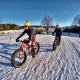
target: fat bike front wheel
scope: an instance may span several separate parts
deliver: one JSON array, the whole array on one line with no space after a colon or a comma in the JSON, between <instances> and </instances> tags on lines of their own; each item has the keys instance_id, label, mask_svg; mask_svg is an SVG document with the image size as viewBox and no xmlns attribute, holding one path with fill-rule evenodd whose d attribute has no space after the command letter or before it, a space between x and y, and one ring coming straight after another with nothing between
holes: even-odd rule
<instances>
[{"instance_id":1,"label":"fat bike front wheel","mask_svg":"<svg viewBox=\"0 0 80 80\"><path fill-rule=\"evenodd\" d=\"M26 61L27 57L27 54L25 52L24 53L22 49L18 49L16 50L15 50L11 57L11 62L14 67L18 68L22 66Z\"/></svg>"},{"instance_id":2,"label":"fat bike front wheel","mask_svg":"<svg viewBox=\"0 0 80 80\"><path fill-rule=\"evenodd\" d=\"M55 51L57 47L57 45L56 41L54 41L53 46L53 51Z\"/></svg>"}]
</instances>

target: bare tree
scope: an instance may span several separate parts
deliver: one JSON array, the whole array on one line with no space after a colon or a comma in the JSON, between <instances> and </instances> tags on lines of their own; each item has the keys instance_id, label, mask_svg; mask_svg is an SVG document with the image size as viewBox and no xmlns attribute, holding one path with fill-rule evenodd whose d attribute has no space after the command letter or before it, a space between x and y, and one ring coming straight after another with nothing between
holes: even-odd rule
<instances>
[{"instance_id":1,"label":"bare tree","mask_svg":"<svg viewBox=\"0 0 80 80\"><path fill-rule=\"evenodd\" d=\"M76 15L73 22L72 21L72 25L80 26L80 14L79 14L77 15Z\"/></svg>"},{"instance_id":2,"label":"bare tree","mask_svg":"<svg viewBox=\"0 0 80 80\"><path fill-rule=\"evenodd\" d=\"M80 36L80 14L79 14L77 15L76 15L72 23L72 24L71 28L73 32L78 33L79 33L79 38Z\"/></svg>"},{"instance_id":3,"label":"bare tree","mask_svg":"<svg viewBox=\"0 0 80 80\"><path fill-rule=\"evenodd\" d=\"M42 20L41 23L43 26L43 28L44 26L47 33L48 34L49 27L52 25L52 17L51 17L47 15L45 15Z\"/></svg>"}]
</instances>

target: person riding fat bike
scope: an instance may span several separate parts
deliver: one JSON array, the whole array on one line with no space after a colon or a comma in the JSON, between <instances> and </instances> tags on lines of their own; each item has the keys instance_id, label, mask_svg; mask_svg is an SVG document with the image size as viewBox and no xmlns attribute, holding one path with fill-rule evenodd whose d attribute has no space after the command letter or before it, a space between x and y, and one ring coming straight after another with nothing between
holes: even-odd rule
<instances>
[{"instance_id":1,"label":"person riding fat bike","mask_svg":"<svg viewBox=\"0 0 80 80\"><path fill-rule=\"evenodd\" d=\"M34 45L36 41L36 31L34 29L30 28L30 22L26 21L24 25L25 27L25 29L16 40L16 42L18 42L20 37L22 37L26 32L29 37L28 37L24 40L24 44L25 42L28 46L28 42L29 44L31 40L32 41L31 45Z\"/></svg>"},{"instance_id":2,"label":"person riding fat bike","mask_svg":"<svg viewBox=\"0 0 80 80\"><path fill-rule=\"evenodd\" d=\"M62 31L59 25L57 24L55 28L54 32L52 32L52 34L53 36L55 32L56 33L55 37L55 41L58 37L59 39L59 44L57 45L61 45L60 44L61 39Z\"/></svg>"}]
</instances>

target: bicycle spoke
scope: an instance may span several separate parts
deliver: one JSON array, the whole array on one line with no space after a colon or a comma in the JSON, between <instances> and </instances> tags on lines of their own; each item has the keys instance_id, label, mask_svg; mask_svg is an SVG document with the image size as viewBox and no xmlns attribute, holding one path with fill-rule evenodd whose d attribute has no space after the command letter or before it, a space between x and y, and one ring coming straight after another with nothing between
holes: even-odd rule
<instances>
[{"instance_id":1,"label":"bicycle spoke","mask_svg":"<svg viewBox=\"0 0 80 80\"><path fill-rule=\"evenodd\" d=\"M23 62L24 58L24 53L22 52L18 52L15 56L15 64L19 65Z\"/></svg>"}]
</instances>

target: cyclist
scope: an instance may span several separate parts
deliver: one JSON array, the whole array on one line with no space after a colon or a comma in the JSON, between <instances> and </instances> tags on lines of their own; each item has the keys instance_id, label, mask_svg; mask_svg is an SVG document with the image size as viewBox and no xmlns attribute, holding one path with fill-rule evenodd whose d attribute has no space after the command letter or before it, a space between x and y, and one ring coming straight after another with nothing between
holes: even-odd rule
<instances>
[{"instance_id":1,"label":"cyclist","mask_svg":"<svg viewBox=\"0 0 80 80\"><path fill-rule=\"evenodd\" d=\"M59 39L58 47L60 44L61 39L62 31L59 25L57 24L53 33L52 34L53 36L55 32L56 33L55 37L55 41L58 37Z\"/></svg>"},{"instance_id":2,"label":"cyclist","mask_svg":"<svg viewBox=\"0 0 80 80\"><path fill-rule=\"evenodd\" d=\"M25 42L28 46L31 40L32 41L32 45L34 45L36 41L36 31L31 28L30 27L30 22L26 21L24 25L26 29L21 33L23 34L19 34L21 35L16 39L16 42L19 42L19 38L21 37L26 33L27 33L29 37L24 40L24 44ZM32 56L33 57L34 57L33 53Z\"/></svg>"}]
</instances>

